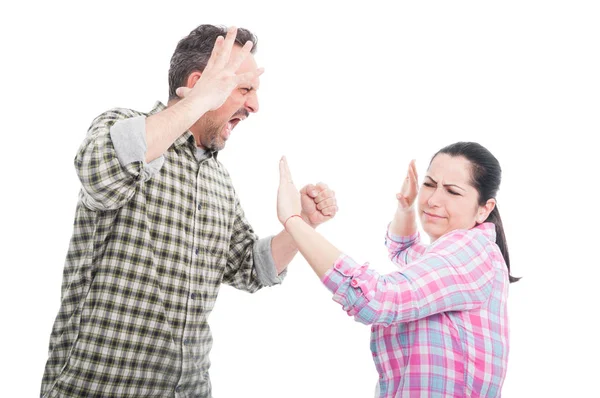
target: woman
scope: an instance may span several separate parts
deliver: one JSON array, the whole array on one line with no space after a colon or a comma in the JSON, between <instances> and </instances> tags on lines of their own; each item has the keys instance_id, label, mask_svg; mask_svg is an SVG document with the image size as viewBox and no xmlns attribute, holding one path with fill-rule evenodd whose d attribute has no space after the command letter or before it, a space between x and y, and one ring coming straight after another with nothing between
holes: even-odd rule
<instances>
[{"instance_id":1,"label":"woman","mask_svg":"<svg viewBox=\"0 0 600 398\"><path fill-rule=\"evenodd\" d=\"M433 156L420 191L417 187L417 175L414 160L410 163L407 176L397 197L399 206L387 232L386 242L391 260L400 267L400 271L381 276L366 265L361 266L337 249L305 223L300 216L300 196L293 183L285 157L280 161L280 184L278 194L278 217L288 232L292 235L304 257L344 309L359 322L372 325L371 348L379 376L377 397L499 397L506 372L508 348L507 292L509 283L518 280L509 275L509 258L501 220L495 198L501 179L500 164L489 151L477 143L459 142L444 148ZM416 222L417 215L432 242L429 246L420 243ZM324 200L318 207L327 207Z\"/></svg>"}]
</instances>

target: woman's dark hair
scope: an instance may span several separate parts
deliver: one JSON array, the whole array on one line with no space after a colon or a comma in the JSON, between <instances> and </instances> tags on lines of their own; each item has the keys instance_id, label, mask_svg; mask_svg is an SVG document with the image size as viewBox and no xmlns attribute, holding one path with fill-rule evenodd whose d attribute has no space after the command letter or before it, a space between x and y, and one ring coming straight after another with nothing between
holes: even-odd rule
<instances>
[{"instance_id":1,"label":"woman's dark hair","mask_svg":"<svg viewBox=\"0 0 600 398\"><path fill-rule=\"evenodd\" d=\"M501 168L499 162L486 148L479 144L474 142L457 142L441 149L433 156L432 161L439 154L445 154L455 157L463 157L469 161L472 167L471 174L471 184L478 192L478 203L481 207L490 199L495 198L501 182ZM509 273L509 282L512 283L521 279L510 275L510 262L507 244L497 203L493 210L485 221L494 223L496 231L496 243L499 247L507 266Z\"/></svg>"},{"instance_id":2,"label":"woman's dark hair","mask_svg":"<svg viewBox=\"0 0 600 398\"><path fill-rule=\"evenodd\" d=\"M222 26L215 26L206 24L199 26L190 32L189 35L180 40L171 58L169 72L169 100L177 98L176 89L186 85L186 81L190 74L196 71L203 72L209 60L216 40L218 36L226 36L227 32L227 28ZM247 29L242 28L238 28L235 43L242 47L247 41L251 41L254 45L250 53L254 54L257 47L257 37Z\"/></svg>"}]
</instances>

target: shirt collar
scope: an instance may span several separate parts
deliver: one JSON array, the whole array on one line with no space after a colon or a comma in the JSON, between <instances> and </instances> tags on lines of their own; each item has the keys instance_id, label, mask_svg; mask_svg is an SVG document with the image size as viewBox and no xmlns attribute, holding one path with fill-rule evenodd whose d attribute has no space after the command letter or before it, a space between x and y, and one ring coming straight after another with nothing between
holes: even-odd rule
<instances>
[{"instance_id":1,"label":"shirt collar","mask_svg":"<svg viewBox=\"0 0 600 398\"><path fill-rule=\"evenodd\" d=\"M493 242L496 242L496 231L495 224L494 224L490 222L485 222L483 223L478 225L473 228L478 230L482 232L486 237L487 238Z\"/></svg>"}]
</instances>

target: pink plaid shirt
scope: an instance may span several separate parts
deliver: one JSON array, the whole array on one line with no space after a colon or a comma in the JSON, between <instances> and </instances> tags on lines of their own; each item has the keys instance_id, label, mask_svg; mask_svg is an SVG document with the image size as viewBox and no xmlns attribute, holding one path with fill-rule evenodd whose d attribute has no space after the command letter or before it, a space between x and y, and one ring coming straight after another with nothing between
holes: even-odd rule
<instances>
[{"instance_id":1,"label":"pink plaid shirt","mask_svg":"<svg viewBox=\"0 0 600 398\"><path fill-rule=\"evenodd\" d=\"M361 266L346 255L341 255L323 278L323 283L334 295L333 299L342 305L345 311L359 322L372 325L371 349L379 376L379 397L500 397L506 370L509 343L507 311L508 271L500 251L495 242L495 226L488 222L468 230L456 230L446 234L427 246L420 243L418 234L406 238L387 234L386 241L390 257L401 270L383 276L368 268L368 263Z\"/></svg>"}]
</instances>

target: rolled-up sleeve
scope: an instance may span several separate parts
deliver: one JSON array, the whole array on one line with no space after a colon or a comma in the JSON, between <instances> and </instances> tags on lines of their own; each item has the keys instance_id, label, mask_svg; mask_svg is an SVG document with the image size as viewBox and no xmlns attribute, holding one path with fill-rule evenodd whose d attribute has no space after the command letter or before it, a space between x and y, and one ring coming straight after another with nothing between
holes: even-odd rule
<instances>
[{"instance_id":1,"label":"rolled-up sleeve","mask_svg":"<svg viewBox=\"0 0 600 398\"><path fill-rule=\"evenodd\" d=\"M223 282L235 288L253 293L265 286L271 286L282 282L285 276L285 272L278 276L271 253L271 238L259 239L246 218L243 210L236 195L235 202L235 215L229 249L228 258L223 278Z\"/></svg>"},{"instance_id":2,"label":"rolled-up sleeve","mask_svg":"<svg viewBox=\"0 0 600 398\"><path fill-rule=\"evenodd\" d=\"M417 231L414 235L404 236L395 235L391 233L388 226L385 239L385 244L388 250L388 255L391 261L399 266L403 266L418 259L426 250L426 246L421 243L420 239L420 235Z\"/></svg>"},{"instance_id":3,"label":"rolled-up sleeve","mask_svg":"<svg viewBox=\"0 0 600 398\"><path fill-rule=\"evenodd\" d=\"M110 134L115 150L118 159L122 166L126 166L132 163L140 162L143 163L142 173L143 173L142 179L148 180L161 169L164 162L164 155L148 163L145 160L147 150L146 133L146 116L137 116L116 122L110 129Z\"/></svg>"},{"instance_id":4,"label":"rolled-up sleeve","mask_svg":"<svg viewBox=\"0 0 600 398\"><path fill-rule=\"evenodd\" d=\"M272 254L271 244L273 236L260 239L255 242L253 250L254 264L258 278L263 286L271 286L281 284L287 273L287 268L280 274L278 274Z\"/></svg>"},{"instance_id":5,"label":"rolled-up sleeve","mask_svg":"<svg viewBox=\"0 0 600 398\"><path fill-rule=\"evenodd\" d=\"M495 272L486 250L468 239L463 239L460 244L453 244L438 246L439 250L425 253L416 261L407 265L402 271L385 275L381 275L369 268L368 264L360 265L346 255L341 255L323 277L322 282L333 294L333 300L340 304L347 313L361 323L389 325L421 319L434 314L448 311L467 310L479 307L490 297Z\"/></svg>"},{"instance_id":6,"label":"rolled-up sleeve","mask_svg":"<svg viewBox=\"0 0 600 398\"><path fill-rule=\"evenodd\" d=\"M101 115L94 120L90 129L75 158L75 167L79 178L82 184L82 200L84 205L93 211L114 210L120 208L132 198L140 184L148 180L160 170L164 161L163 156L149 163L145 162L146 145L145 128L145 116L133 115L129 110L111 110Z\"/></svg>"}]
</instances>

